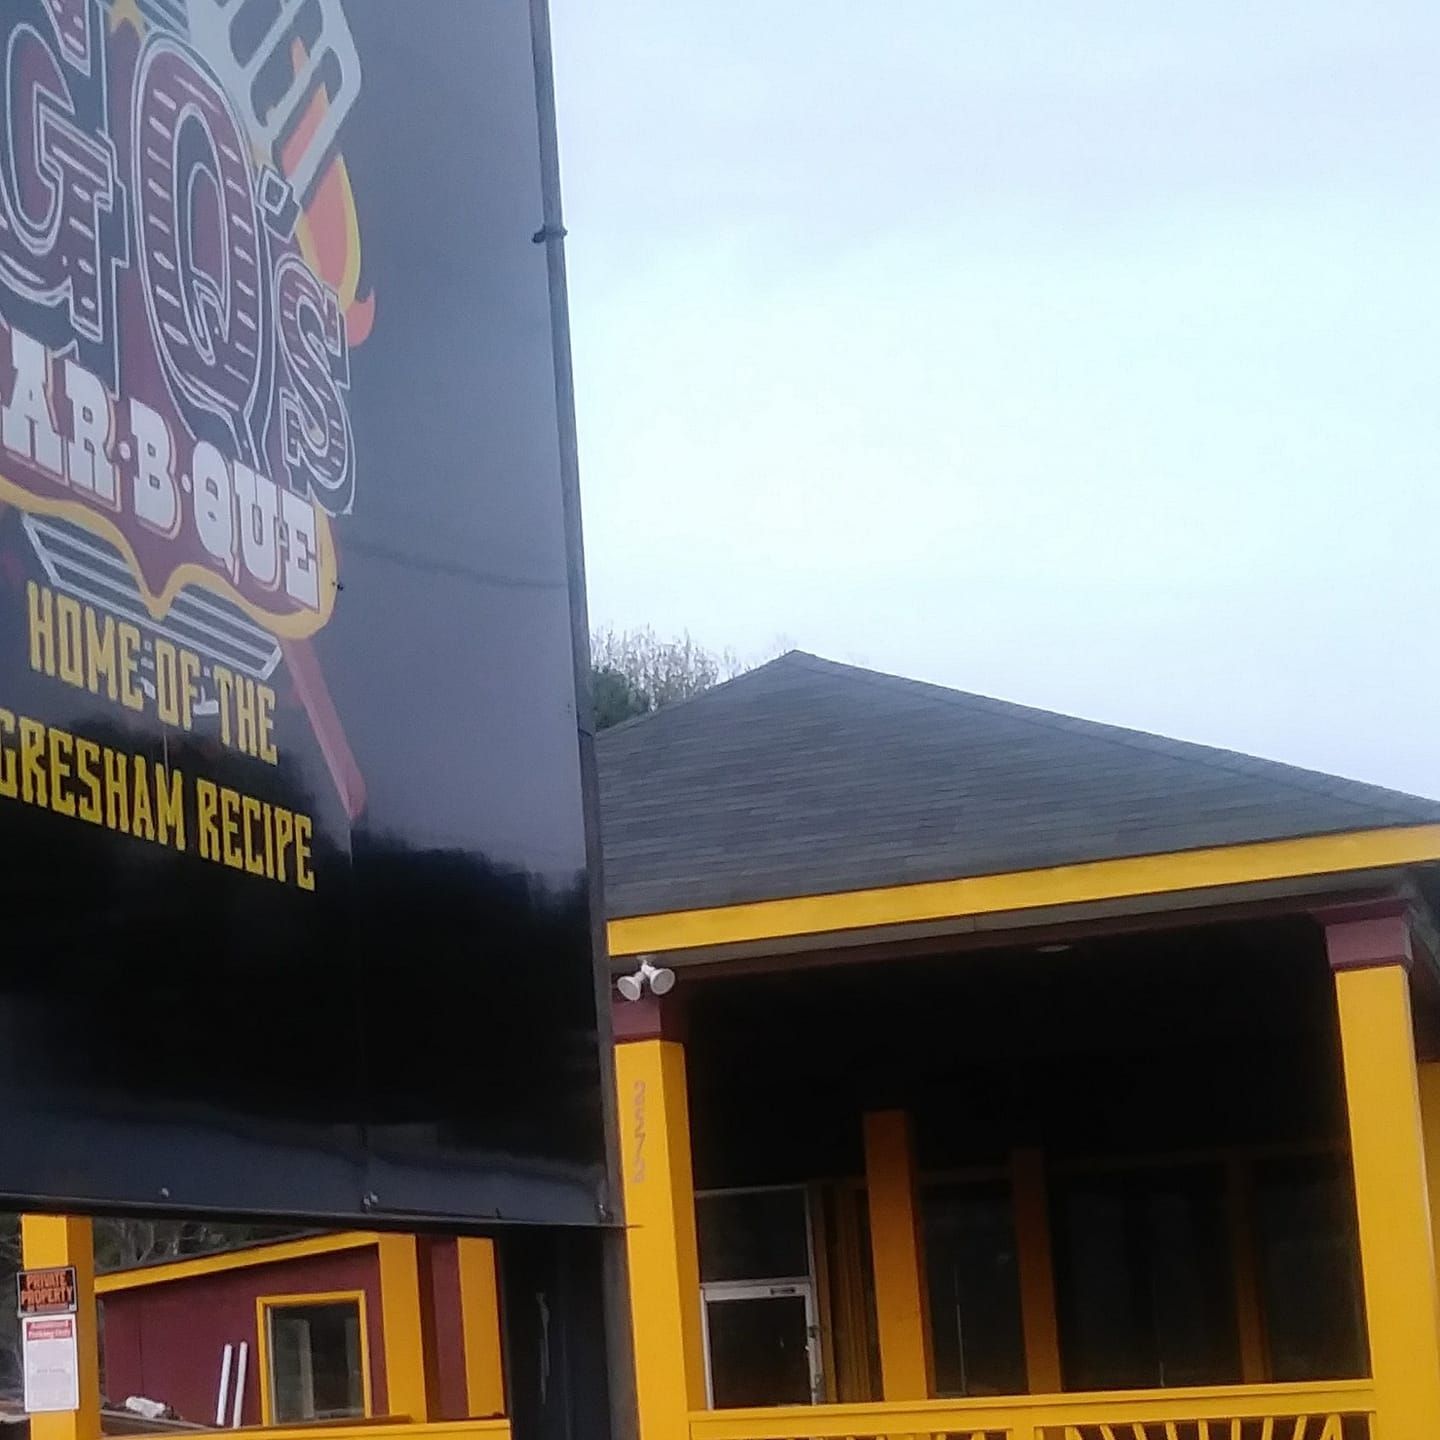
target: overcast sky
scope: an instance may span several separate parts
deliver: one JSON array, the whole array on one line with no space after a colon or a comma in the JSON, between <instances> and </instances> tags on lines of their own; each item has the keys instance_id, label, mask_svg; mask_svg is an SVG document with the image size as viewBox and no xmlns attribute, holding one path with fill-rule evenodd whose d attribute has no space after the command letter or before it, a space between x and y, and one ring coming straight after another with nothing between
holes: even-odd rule
<instances>
[{"instance_id":1,"label":"overcast sky","mask_svg":"<svg viewBox=\"0 0 1440 1440\"><path fill-rule=\"evenodd\" d=\"M591 609L597 624L655 627L758 658L790 644L834 658L1094 718L1223 745L1440 797L1440 676L1434 639L1440 590L1440 3L1397 0L553 0Z\"/></svg>"}]
</instances>

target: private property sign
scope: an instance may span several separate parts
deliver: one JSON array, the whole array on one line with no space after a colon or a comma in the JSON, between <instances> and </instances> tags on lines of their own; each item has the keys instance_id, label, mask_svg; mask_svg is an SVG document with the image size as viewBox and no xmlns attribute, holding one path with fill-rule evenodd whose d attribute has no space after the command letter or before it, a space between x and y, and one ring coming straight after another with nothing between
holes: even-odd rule
<instances>
[{"instance_id":1,"label":"private property sign","mask_svg":"<svg viewBox=\"0 0 1440 1440\"><path fill-rule=\"evenodd\" d=\"M11 1201L348 1219L391 1216L594 1224L603 1210L604 1162L574 638L582 608L561 309L549 236L559 231L546 71L529 0L270 0L5 0L0 7L0 855L6 944L0 962L0 1193Z\"/></svg>"},{"instance_id":2,"label":"private property sign","mask_svg":"<svg viewBox=\"0 0 1440 1440\"><path fill-rule=\"evenodd\" d=\"M21 1317L75 1314L77 1310L77 1286L76 1271L73 1265L20 1270L17 1274L18 1313Z\"/></svg>"}]
</instances>

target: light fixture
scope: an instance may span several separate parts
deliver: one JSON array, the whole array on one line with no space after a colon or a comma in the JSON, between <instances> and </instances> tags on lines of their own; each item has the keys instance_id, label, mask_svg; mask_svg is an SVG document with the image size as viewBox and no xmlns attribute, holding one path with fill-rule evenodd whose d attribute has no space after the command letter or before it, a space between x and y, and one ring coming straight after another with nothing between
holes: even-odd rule
<instances>
[{"instance_id":1,"label":"light fixture","mask_svg":"<svg viewBox=\"0 0 1440 1440\"><path fill-rule=\"evenodd\" d=\"M631 1002L639 1001L643 996L647 986L657 998L663 996L673 989L676 979L674 971L666 967L654 965L650 957L643 957L635 973L621 976L616 983L616 987L622 997Z\"/></svg>"}]
</instances>

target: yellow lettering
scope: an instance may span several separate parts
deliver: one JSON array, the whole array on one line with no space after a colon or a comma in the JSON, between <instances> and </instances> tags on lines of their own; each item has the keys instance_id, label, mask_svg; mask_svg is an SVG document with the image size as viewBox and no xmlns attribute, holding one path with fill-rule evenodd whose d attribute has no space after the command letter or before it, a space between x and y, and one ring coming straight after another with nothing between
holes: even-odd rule
<instances>
[{"instance_id":1,"label":"yellow lettering","mask_svg":"<svg viewBox=\"0 0 1440 1440\"><path fill-rule=\"evenodd\" d=\"M29 649L31 669L51 676L55 675L53 600L52 591L29 580L26 587L29 624Z\"/></svg>"},{"instance_id":2,"label":"yellow lettering","mask_svg":"<svg viewBox=\"0 0 1440 1440\"><path fill-rule=\"evenodd\" d=\"M139 670L138 655L141 637L138 628L123 621L118 628L120 668L120 695L122 703L128 708L139 712L144 706L144 696L137 679Z\"/></svg>"},{"instance_id":3,"label":"yellow lettering","mask_svg":"<svg viewBox=\"0 0 1440 1440\"><path fill-rule=\"evenodd\" d=\"M258 751L258 719L255 698L255 684L248 676L236 676L236 720L237 748L246 754L254 756Z\"/></svg>"},{"instance_id":4,"label":"yellow lettering","mask_svg":"<svg viewBox=\"0 0 1440 1440\"><path fill-rule=\"evenodd\" d=\"M164 639L156 638L154 644L156 703L157 714L163 723L177 727L180 720L178 692L178 670L175 647Z\"/></svg>"},{"instance_id":5,"label":"yellow lettering","mask_svg":"<svg viewBox=\"0 0 1440 1440\"><path fill-rule=\"evenodd\" d=\"M105 806L104 823L107 828L126 834L130 833L126 756L120 752L106 748L103 752L104 774L104 796Z\"/></svg>"},{"instance_id":6,"label":"yellow lettering","mask_svg":"<svg viewBox=\"0 0 1440 1440\"><path fill-rule=\"evenodd\" d=\"M58 623L58 676L66 683L78 687L84 684L82 657L82 616L80 604L70 596L60 595L56 601L56 616Z\"/></svg>"},{"instance_id":7,"label":"yellow lettering","mask_svg":"<svg viewBox=\"0 0 1440 1440\"><path fill-rule=\"evenodd\" d=\"M18 798L18 773L17 758L13 748L8 748L0 740L0 797L12 799ZM7 736L13 737L16 732L15 718L12 712L0 708L0 737Z\"/></svg>"},{"instance_id":8,"label":"yellow lettering","mask_svg":"<svg viewBox=\"0 0 1440 1440\"><path fill-rule=\"evenodd\" d=\"M257 687L259 719L259 757L267 763L274 765L278 763L278 756L274 741L273 712L276 701L275 691L270 687L260 683Z\"/></svg>"},{"instance_id":9,"label":"yellow lettering","mask_svg":"<svg viewBox=\"0 0 1440 1440\"><path fill-rule=\"evenodd\" d=\"M183 780L181 772L166 766L156 768L156 794L159 844L172 844L175 849L182 851L186 849L185 829L183 809Z\"/></svg>"},{"instance_id":10,"label":"yellow lettering","mask_svg":"<svg viewBox=\"0 0 1440 1440\"><path fill-rule=\"evenodd\" d=\"M51 807L58 815L73 816L75 812L74 799L62 783L71 777L70 758L74 739L69 733L52 727L48 733L48 751Z\"/></svg>"},{"instance_id":11,"label":"yellow lettering","mask_svg":"<svg viewBox=\"0 0 1440 1440\"><path fill-rule=\"evenodd\" d=\"M238 844L239 826L239 794L230 788L221 787L220 796L222 843L222 856L224 864L230 868L243 869L244 861Z\"/></svg>"},{"instance_id":12,"label":"yellow lettering","mask_svg":"<svg viewBox=\"0 0 1440 1440\"><path fill-rule=\"evenodd\" d=\"M253 843L253 827L260 817L260 803L256 798L246 795L241 798L244 867L248 874L261 875L265 872L263 861L255 849Z\"/></svg>"},{"instance_id":13,"label":"yellow lettering","mask_svg":"<svg viewBox=\"0 0 1440 1440\"><path fill-rule=\"evenodd\" d=\"M20 738L20 760L22 783L22 798L24 802L46 808L48 804L44 763L45 753L45 727L32 720L22 717L19 722Z\"/></svg>"},{"instance_id":14,"label":"yellow lettering","mask_svg":"<svg viewBox=\"0 0 1440 1440\"><path fill-rule=\"evenodd\" d=\"M117 675L114 622L108 614L102 617L90 606L85 609L86 635L86 683L91 694L100 694L100 680L104 679L106 697L113 702L117 697Z\"/></svg>"},{"instance_id":15,"label":"yellow lettering","mask_svg":"<svg viewBox=\"0 0 1440 1440\"><path fill-rule=\"evenodd\" d=\"M225 667L216 663L212 668L212 674L216 688L220 721L220 735L221 743L229 748L232 744L232 735L230 710L234 684L234 675Z\"/></svg>"},{"instance_id":16,"label":"yellow lettering","mask_svg":"<svg viewBox=\"0 0 1440 1440\"><path fill-rule=\"evenodd\" d=\"M286 880L286 872L285 853L293 838L294 832L294 822L292 814L289 810L276 806L275 818L276 879L283 884Z\"/></svg>"},{"instance_id":17,"label":"yellow lettering","mask_svg":"<svg viewBox=\"0 0 1440 1440\"><path fill-rule=\"evenodd\" d=\"M135 755L130 757L133 763L133 777L131 807L131 832L135 837L155 841L155 830L149 778L149 767L143 756Z\"/></svg>"},{"instance_id":18,"label":"yellow lettering","mask_svg":"<svg viewBox=\"0 0 1440 1440\"><path fill-rule=\"evenodd\" d=\"M194 704L200 697L199 679L201 668L200 658L191 651L182 649L179 653L181 723L184 730L189 731L193 728Z\"/></svg>"},{"instance_id":19,"label":"yellow lettering","mask_svg":"<svg viewBox=\"0 0 1440 1440\"><path fill-rule=\"evenodd\" d=\"M101 790L99 779L93 767L100 759L101 749L98 743L80 736L75 742L75 763L76 777L82 788L78 801L78 815L91 824L100 824L102 819Z\"/></svg>"},{"instance_id":20,"label":"yellow lettering","mask_svg":"<svg viewBox=\"0 0 1440 1440\"><path fill-rule=\"evenodd\" d=\"M213 861L220 861L220 839L216 821L218 798L217 788L211 780L197 779L195 785L197 804L198 847L201 858Z\"/></svg>"},{"instance_id":21,"label":"yellow lettering","mask_svg":"<svg viewBox=\"0 0 1440 1440\"><path fill-rule=\"evenodd\" d=\"M272 810L271 804L262 803L263 829L265 845L264 862L266 878L273 880L275 876L275 855Z\"/></svg>"},{"instance_id":22,"label":"yellow lettering","mask_svg":"<svg viewBox=\"0 0 1440 1440\"><path fill-rule=\"evenodd\" d=\"M296 882L299 888L309 891L315 890L315 880L313 870L310 863L311 855L310 845L312 832L312 825L309 817L298 813L295 817L295 840Z\"/></svg>"}]
</instances>

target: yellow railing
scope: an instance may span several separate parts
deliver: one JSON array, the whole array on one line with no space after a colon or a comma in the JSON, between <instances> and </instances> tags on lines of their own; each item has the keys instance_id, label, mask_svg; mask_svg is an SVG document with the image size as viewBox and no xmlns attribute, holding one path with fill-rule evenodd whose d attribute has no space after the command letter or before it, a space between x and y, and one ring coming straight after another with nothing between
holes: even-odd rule
<instances>
[{"instance_id":1,"label":"yellow railing","mask_svg":"<svg viewBox=\"0 0 1440 1440\"><path fill-rule=\"evenodd\" d=\"M1371 1440L1374 1403L1372 1384L1363 1381L1305 1385L1269 1385L1231 1388L1117 1392L996 1399L833 1405L692 1413L689 1440Z\"/></svg>"},{"instance_id":2,"label":"yellow railing","mask_svg":"<svg viewBox=\"0 0 1440 1440\"><path fill-rule=\"evenodd\" d=\"M322 1440L368 1440L510 1440L511 1430L509 1419L468 1420L415 1423L402 1419L387 1419L358 1423L338 1422L321 1426L309 1425L258 1427L250 1431L255 1440Z\"/></svg>"},{"instance_id":3,"label":"yellow railing","mask_svg":"<svg viewBox=\"0 0 1440 1440\"><path fill-rule=\"evenodd\" d=\"M274 1426L246 1426L235 1429L213 1430L197 1427L191 1432L196 1440L204 1440L208 1436L239 1436L246 1440L511 1440L511 1427L508 1418L415 1423L401 1417L382 1417L378 1419L341 1420ZM176 1431L152 1432L131 1435L128 1440L176 1440Z\"/></svg>"}]
</instances>

